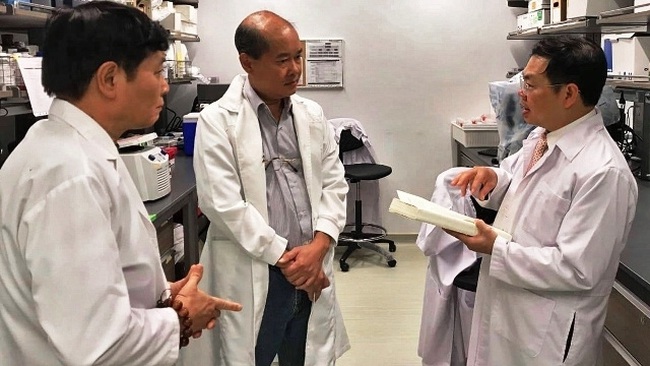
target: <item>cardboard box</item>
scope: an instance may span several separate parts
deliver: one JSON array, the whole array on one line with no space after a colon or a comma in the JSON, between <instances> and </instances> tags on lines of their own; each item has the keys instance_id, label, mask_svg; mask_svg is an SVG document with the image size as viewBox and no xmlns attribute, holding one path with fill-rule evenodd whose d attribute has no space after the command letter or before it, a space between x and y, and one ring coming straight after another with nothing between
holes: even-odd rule
<instances>
[{"instance_id":1,"label":"cardboard box","mask_svg":"<svg viewBox=\"0 0 650 366\"><path fill-rule=\"evenodd\" d=\"M612 66L611 75L649 75L650 71L650 64L648 54L650 51L650 37L636 37L631 33L628 34L611 34L603 35L602 46L604 48L605 38L611 42Z\"/></svg>"},{"instance_id":2,"label":"cardboard box","mask_svg":"<svg viewBox=\"0 0 650 366\"><path fill-rule=\"evenodd\" d=\"M174 234L173 232L174 224L170 219L160 226L157 230L157 237L158 241L159 253L162 256L168 251L173 248L174 242Z\"/></svg>"},{"instance_id":3,"label":"cardboard box","mask_svg":"<svg viewBox=\"0 0 650 366\"><path fill-rule=\"evenodd\" d=\"M541 9L543 10L539 10L532 12L528 13L530 18L530 26L533 27L540 27L542 26L550 23L550 10L548 9Z\"/></svg>"},{"instance_id":4,"label":"cardboard box","mask_svg":"<svg viewBox=\"0 0 650 366\"><path fill-rule=\"evenodd\" d=\"M517 30L524 30L530 28L531 28L530 23L530 17L528 13L523 13L525 14L518 15L517 18Z\"/></svg>"},{"instance_id":5,"label":"cardboard box","mask_svg":"<svg viewBox=\"0 0 650 366\"><path fill-rule=\"evenodd\" d=\"M161 262L163 269L165 275L167 280L172 282L176 281L176 268L174 258L174 250L170 250L161 257Z\"/></svg>"},{"instance_id":6,"label":"cardboard box","mask_svg":"<svg viewBox=\"0 0 650 366\"><path fill-rule=\"evenodd\" d=\"M198 25L195 23L183 20L181 23L182 23L182 32L185 33L193 35L198 35Z\"/></svg>"},{"instance_id":7,"label":"cardboard box","mask_svg":"<svg viewBox=\"0 0 650 366\"><path fill-rule=\"evenodd\" d=\"M613 10L625 7L633 6L634 0L566 0L567 6L567 19L588 16L597 16L602 12L610 10Z\"/></svg>"},{"instance_id":8,"label":"cardboard box","mask_svg":"<svg viewBox=\"0 0 650 366\"><path fill-rule=\"evenodd\" d=\"M174 6L175 12L176 12L181 14L182 18L182 20L187 21L193 23L198 23L198 15L197 8L194 7L190 5L176 5Z\"/></svg>"},{"instance_id":9,"label":"cardboard box","mask_svg":"<svg viewBox=\"0 0 650 366\"><path fill-rule=\"evenodd\" d=\"M566 0L552 0L551 5L551 23L558 23L563 21L567 19L567 4Z\"/></svg>"},{"instance_id":10,"label":"cardboard box","mask_svg":"<svg viewBox=\"0 0 650 366\"><path fill-rule=\"evenodd\" d=\"M182 31L183 28L182 23L182 15L179 13L172 13L160 21L160 23L164 28L169 30L172 31Z\"/></svg>"},{"instance_id":11,"label":"cardboard box","mask_svg":"<svg viewBox=\"0 0 650 366\"><path fill-rule=\"evenodd\" d=\"M531 12L544 9L550 9L550 0L529 0L528 3L528 12Z\"/></svg>"}]
</instances>

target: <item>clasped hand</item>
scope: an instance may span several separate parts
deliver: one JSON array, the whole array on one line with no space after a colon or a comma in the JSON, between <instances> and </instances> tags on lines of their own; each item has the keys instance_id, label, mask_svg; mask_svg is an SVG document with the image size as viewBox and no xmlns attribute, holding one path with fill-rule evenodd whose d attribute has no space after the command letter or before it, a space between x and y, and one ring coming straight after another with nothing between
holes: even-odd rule
<instances>
[{"instance_id":1,"label":"clasped hand","mask_svg":"<svg viewBox=\"0 0 650 366\"><path fill-rule=\"evenodd\" d=\"M287 280L298 289L306 291L313 302L317 301L323 289L329 287L330 283L322 267L322 261L329 248L329 237L324 234L325 238L318 238L318 235L309 243L292 249L284 254L277 263Z\"/></svg>"},{"instance_id":2,"label":"clasped hand","mask_svg":"<svg viewBox=\"0 0 650 366\"><path fill-rule=\"evenodd\" d=\"M238 311L242 310L242 305L237 303L211 296L199 289L198 286L203 274L203 266L199 264L192 265L186 277L179 281L170 284L172 297L182 301L183 305L189 312L189 318L192 323L191 328L194 338L200 337L202 329L212 329L216 326L216 322L221 313L221 310Z\"/></svg>"}]
</instances>

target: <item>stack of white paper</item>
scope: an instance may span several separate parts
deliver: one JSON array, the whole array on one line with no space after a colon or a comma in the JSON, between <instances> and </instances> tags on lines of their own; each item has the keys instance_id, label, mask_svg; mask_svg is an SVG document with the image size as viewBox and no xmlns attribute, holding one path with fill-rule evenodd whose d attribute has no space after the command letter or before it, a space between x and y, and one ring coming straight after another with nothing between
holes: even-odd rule
<instances>
[{"instance_id":1,"label":"stack of white paper","mask_svg":"<svg viewBox=\"0 0 650 366\"><path fill-rule=\"evenodd\" d=\"M397 214L413 220L429 223L440 227L444 229L455 231L466 235L473 236L477 234L478 230L475 224L475 218L470 217L448 209L432 202L421 197L397 190L398 198L393 199L389 208L389 212ZM511 235L499 229L492 227L493 230L500 236L508 240L512 239Z\"/></svg>"}]
</instances>

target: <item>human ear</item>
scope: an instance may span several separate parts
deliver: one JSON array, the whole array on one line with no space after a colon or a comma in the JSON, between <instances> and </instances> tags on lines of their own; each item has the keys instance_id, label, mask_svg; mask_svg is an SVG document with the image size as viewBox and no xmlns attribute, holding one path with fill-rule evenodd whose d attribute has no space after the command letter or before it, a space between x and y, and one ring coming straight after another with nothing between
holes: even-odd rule
<instances>
[{"instance_id":1,"label":"human ear","mask_svg":"<svg viewBox=\"0 0 650 366\"><path fill-rule=\"evenodd\" d=\"M94 78L94 82L96 83L98 91L103 95L108 98L112 99L117 96L117 92L119 80L118 78L121 69L119 67L115 62L111 61L107 61L100 65L95 74Z\"/></svg>"},{"instance_id":2,"label":"human ear","mask_svg":"<svg viewBox=\"0 0 650 366\"><path fill-rule=\"evenodd\" d=\"M580 91L577 85L573 83L570 83L566 85L564 93L564 104L566 108L568 108L572 106L576 103L581 100Z\"/></svg>"},{"instance_id":3,"label":"human ear","mask_svg":"<svg viewBox=\"0 0 650 366\"><path fill-rule=\"evenodd\" d=\"M240 53L239 56L239 60L241 65L244 70L248 73L252 72L253 67L252 66L252 62L253 60L248 54L244 53Z\"/></svg>"}]
</instances>

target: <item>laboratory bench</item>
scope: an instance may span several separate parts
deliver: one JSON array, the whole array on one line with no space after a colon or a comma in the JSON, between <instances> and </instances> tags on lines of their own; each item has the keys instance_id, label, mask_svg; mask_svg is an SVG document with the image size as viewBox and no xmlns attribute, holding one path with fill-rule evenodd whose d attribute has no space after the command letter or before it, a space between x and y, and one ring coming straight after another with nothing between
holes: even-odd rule
<instances>
[{"instance_id":1,"label":"laboratory bench","mask_svg":"<svg viewBox=\"0 0 650 366\"><path fill-rule=\"evenodd\" d=\"M639 194L636 213L628 238L627 243L622 253L614 287L610 295L607 317L605 321L604 346L604 353L606 365L635 365L650 366L650 306L650 235L650 182L637 180Z\"/></svg>"},{"instance_id":2,"label":"laboratory bench","mask_svg":"<svg viewBox=\"0 0 650 366\"><path fill-rule=\"evenodd\" d=\"M175 158L175 163L172 169L171 192L167 195L155 201L145 202L145 206L148 212L152 217L152 222L158 231L172 219L177 218L173 221L182 221L184 237L184 254L182 270L176 269L176 279L184 276L191 264L198 263L200 254L199 233L204 232L209 224L204 215L199 214L196 189L196 183L192 157L178 153Z\"/></svg>"}]
</instances>

